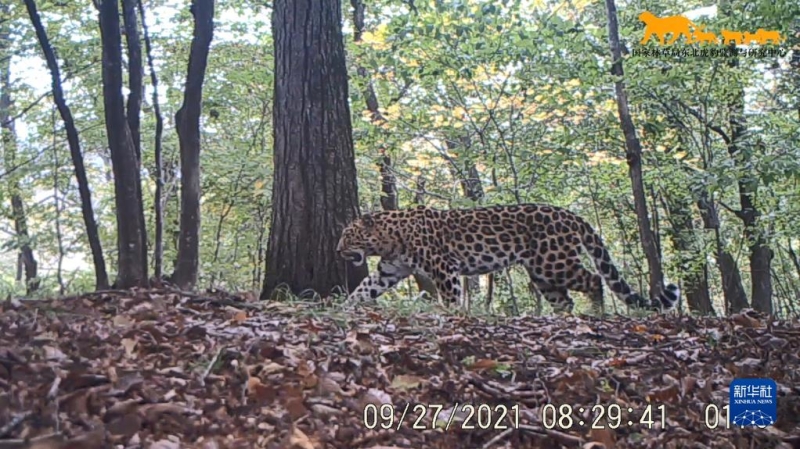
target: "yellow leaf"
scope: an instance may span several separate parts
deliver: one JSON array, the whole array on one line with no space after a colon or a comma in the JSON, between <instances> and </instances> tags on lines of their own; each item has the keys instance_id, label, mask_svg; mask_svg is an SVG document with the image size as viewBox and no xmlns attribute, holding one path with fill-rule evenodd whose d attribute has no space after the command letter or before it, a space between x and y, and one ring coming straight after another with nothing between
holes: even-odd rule
<instances>
[{"instance_id":1,"label":"yellow leaf","mask_svg":"<svg viewBox=\"0 0 800 449\"><path fill-rule=\"evenodd\" d=\"M384 115L386 119L397 119L400 115L400 106L398 103L394 103L387 108L386 107L386 111Z\"/></svg>"}]
</instances>

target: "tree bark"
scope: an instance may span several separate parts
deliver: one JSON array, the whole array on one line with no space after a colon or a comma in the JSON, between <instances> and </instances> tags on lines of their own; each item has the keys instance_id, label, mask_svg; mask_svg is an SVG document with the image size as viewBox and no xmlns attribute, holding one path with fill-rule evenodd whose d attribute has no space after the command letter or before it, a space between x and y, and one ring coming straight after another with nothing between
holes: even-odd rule
<instances>
[{"instance_id":1,"label":"tree bark","mask_svg":"<svg viewBox=\"0 0 800 449\"><path fill-rule=\"evenodd\" d=\"M143 90L143 66L138 26L137 27L136 5L139 0L122 0L123 20L127 46L129 88L126 115L137 161L137 169L141 171L141 143L140 118ZM147 260L147 226L144 213L144 199L139 203L141 210L139 214L141 221L140 226L142 230L143 240L142 250L144 260Z\"/></svg>"},{"instance_id":2,"label":"tree bark","mask_svg":"<svg viewBox=\"0 0 800 449\"><path fill-rule=\"evenodd\" d=\"M758 187L758 175L752 168L750 150L757 149L759 145L749 149L741 148L745 145L746 121L744 113L744 87L737 89L729 104L729 123L731 134L727 147L728 153L735 165L742 171L737 182L739 192L740 208L737 214L744 226L744 236L750 251L749 259L750 263L752 291L751 295L752 305L755 310L769 314L773 313L772 292L771 265L772 253L761 231L758 227L757 221L761 214L755 204ZM738 66L738 56L733 56L729 62L730 66L734 69Z\"/></svg>"},{"instance_id":3,"label":"tree bark","mask_svg":"<svg viewBox=\"0 0 800 449\"><path fill-rule=\"evenodd\" d=\"M663 288L663 274L654 235L650 223L644 190L641 161L642 151L628 107L628 100L624 82L624 75L619 37L617 14L614 0L605 0L608 13L609 35L609 41L613 62L611 72L615 79L614 83L621 128L625 137L626 149L626 155L632 187L641 243L648 262L649 274L649 288L650 298L656 298Z\"/></svg>"},{"instance_id":4,"label":"tree bark","mask_svg":"<svg viewBox=\"0 0 800 449\"><path fill-rule=\"evenodd\" d=\"M108 288L109 282L99 234L93 211L90 189L81 151L78 134L71 111L66 103L61 83L60 72L54 52L43 26L34 0L24 0L30 18L33 25L41 48L44 54L51 76L52 91L55 103L64 123L78 187L81 200L81 210L92 255L96 279L95 286L98 290Z\"/></svg>"},{"instance_id":5,"label":"tree bark","mask_svg":"<svg viewBox=\"0 0 800 449\"><path fill-rule=\"evenodd\" d=\"M163 275L163 194L164 182L162 152L163 118L161 113L158 95L158 78L154 66L151 44L142 1L138 0L137 4L141 20L147 58L151 81L153 88L152 99L156 124L154 148L156 188L154 204L155 222L154 265L154 278L161 280Z\"/></svg>"},{"instance_id":6,"label":"tree bark","mask_svg":"<svg viewBox=\"0 0 800 449\"><path fill-rule=\"evenodd\" d=\"M675 247L679 251L680 266L692 265L690 269L684 273L685 282L683 287L686 291L687 304L690 310L706 315L711 315L715 314L710 296L708 282L708 267L705 258L705 254L697 249L693 243L694 227L690 209L691 203L682 199L666 198L664 207L670 211L670 227L667 231L671 238Z\"/></svg>"},{"instance_id":7,"label":"tree bark","mask_svg":"<svg viewBox=\"0 0 800 449\"><path fill-rule=\"evenodd\" d=\"M173 282L182 288L192 288L197 282L199 259L200 204L200 154L201 150L200 131L200 115L202 108L202 92L209 52L214 30L214 0L193 0L191 10L194 20L194 33L191 45L183 104L176 114L176 122L180 145L181 165L181 201L180 232L177 262L173 278Z\"/></svg>"},{"instance_id":8,"label":"tree bark","mask_svg":"<svg viewBox=\"0 0 800 449\"><path fill-rule=\"evenodd\" d=\"M345 285L349 291L355 289L368 272L366 264L356 267L338 257L335 248L344 227L359 215L357 183L344 49L341 25L341 1L310 0L306 2L275 0L272 18L275 61L275 93L273 106L274 158L274 175L271 228L268 246L268 266L261 297L269 298L277 287L283 283L293 294L310 290L325 295Z\"/></svg>"},{"instance_id":9,"label":"tree bark","mask_svg":"<svg viewBox=\"0 0 800 449\"><path fill-rule=\"evenodd\" d=\"M16 157L17 151L15 127L12 117L12 109L10 65L11 58L10 49L10 34L9 30L10 20L0 21L0 143L3 149L4 165L7 171L16 166ZM25 207L21 193L20 178L16 173L8 172L7 183L10 198L16 238L16 247L19 252L19 260L24 268L26 292L28 296L39 289L38 272L38 265L31 247ZM9 12L9 5L1 5L0 10L0 17L6 17Z\"/></svg>"},{"instance_id":10,"label":"tree bark","mask_svg":"<svg viewBox=\"0 0 800 449\"><path fill-rule=\"evenodd\" d=\"M141 52L141 46L137 24L136 9L137 0L122 0L123 18L127 47L129 83L129 91L126 115L137 159L141 164L140 113L141 109L143 89L143 66Z\"/></svg>"},{"instance_id":11,"label":"tree bark","mask_svg":"<svg viewBox=\"0 0 800 449\"><path fill-rule=\"evenodd\" d=\"M749 306L745 291L743 286L739 268L734 258L729 252L725 251L720 232L720 225L717 211L715 206L710 200L707 193L703 190L700 198L697 202L697 206L703 220L705 229L713 229L715 234L715 239L716 253L715 258L720 272L724 298L726 309L725 313L735 313Z\"/></svg>"},{"instance_id":12,"label":"tree bark","mask_svg":"<svg viewBox=\"0 0 800 449\"><path fill-rule=\"evenodd\" d=\"M125 107L122 92L123 79L122 74L122 59L119 14L119 6L116 0L103 0L100 6L99 21L101 34L103 67L102 72L105 121L114 177L117 224L118 268L116 287L124 289L136 286L146 286L148 282L144 230L141 225L144 221L142 214L142 197L139 166L125 113Z\"/></svg>"}]
</instances>

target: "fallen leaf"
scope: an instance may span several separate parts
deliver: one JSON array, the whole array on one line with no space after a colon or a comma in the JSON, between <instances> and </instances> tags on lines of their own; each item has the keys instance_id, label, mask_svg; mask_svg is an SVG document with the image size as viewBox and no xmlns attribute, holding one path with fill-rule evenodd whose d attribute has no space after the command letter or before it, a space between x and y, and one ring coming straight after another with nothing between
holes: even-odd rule
<instances>
[{"instance_id":1,"label":"fallen leaf","mask_svg":"<svg viewBox=\"0 0 800 449\"><path fill-rule=\"evenodd\" d=\"M289 449L315 449L315 447L312 443L308 436L298 428L295 426L289 439Z\"/></svg>"},{"instance_id":2,"label":"fallen leaf","mask_svg":"<svg viewBox=\"0 0 800 449\"><path fill-rule=\"evenodd\" d=\"M466 366L471 370L480 370L493 369L498 366L498 362L494 360L488 359L479 359L470 365Z\"/></svg>"},{"instance_id":3,"label":"fallen leaf","mask_svg":"<svg viewBox=\"0 0 800 449\"><path fill-rule=\"evenodd\" d=\"M133 354L134 351L137 344L137 340L135 339L125 338L123 339L122 339L121 343L125 351L126 357L130 358Z\"/></svg>"},{"instance_id":4,"label":"fallen leaf","mask_svg":"<svg viewBox=\"0 0 800 449\"><path fill-rule=\"evenodd\" d=\"M412 375L399 375L394 377L390 387L393 389L403 391L408 390L419 387L425 380L420 377Z\"/></svg>"}]
</instances>

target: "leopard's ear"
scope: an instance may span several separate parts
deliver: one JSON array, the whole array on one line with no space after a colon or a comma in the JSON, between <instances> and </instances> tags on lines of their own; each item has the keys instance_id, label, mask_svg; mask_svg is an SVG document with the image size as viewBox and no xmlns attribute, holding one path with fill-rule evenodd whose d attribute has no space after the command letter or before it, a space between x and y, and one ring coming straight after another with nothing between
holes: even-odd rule
<instances>
[{"instance_id":1,"label":"leopard's ear","mask_svg":"<svg viewBox=\"0 0 800 449\"><path fill-rule=\"evenodd\" d=\"M373 227L375 223L372 214L368 213L367 213L363 215L362 215L361 219L363 224L368 229Z\"/></svg>"}]
</instances>

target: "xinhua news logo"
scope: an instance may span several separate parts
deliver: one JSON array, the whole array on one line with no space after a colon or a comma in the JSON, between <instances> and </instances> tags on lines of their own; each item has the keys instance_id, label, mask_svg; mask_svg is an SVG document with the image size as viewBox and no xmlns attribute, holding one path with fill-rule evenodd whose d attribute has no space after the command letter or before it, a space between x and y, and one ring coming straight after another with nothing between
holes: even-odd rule
<instances>
[{"instance_id":1,"label":"xinhua news logo","mask_svg":"<svg viewBox=\"0 0 800 449\"><path fill-rule=\"evenodd\" d=\"M774 380L766 378L737 378L731 383L729 393L730 406L729 413L731 424L742 427L756 426L762 429L773 424L777 421L777 385Z\"/></svg>"}]
</instances>

